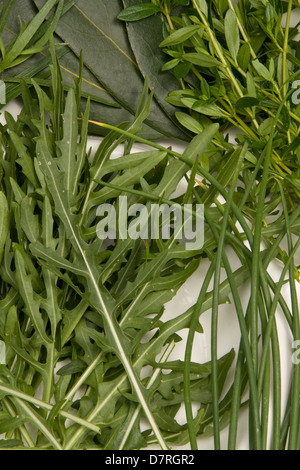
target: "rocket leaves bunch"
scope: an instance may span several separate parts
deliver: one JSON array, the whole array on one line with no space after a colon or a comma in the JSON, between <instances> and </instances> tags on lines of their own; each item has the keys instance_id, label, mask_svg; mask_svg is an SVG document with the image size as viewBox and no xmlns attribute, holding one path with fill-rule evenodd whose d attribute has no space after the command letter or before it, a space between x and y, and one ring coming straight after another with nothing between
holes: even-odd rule
<instances>
[{"instance_id":1,"label":"rocket leaves bunch","mask_svg":"<svg viewBox=\"0 0 300 470\"><path fill-rule=\"evenodd\" d=\"M0 191L0 431L2 448L62 449L137 449L158 444L163 449L189 444L195 450L201 437L213 435L215 449L221 448L221 429L227 426L229 450L237 447L239 410L248 408L249 448L295 449L299 447L299 401L300 369L297 360L291 367L291 385L287 402L282 402L282 369L277 315L278 309L295 345L300 343L300 326L297 294L299 233L299 111L297 83L299 76L299 48L296 40L297 26L291 26L292 12L299 2L249 0L239 2L191 0L116 1L108 0L4 0L1 21L1 79L6 83L7 99L21 97L22 109L16 120L6 111L5 125L1 125ZM149 240L118 237L109 244L98 238L99 205L109 204L122 214L121 195L131 204L158 204L204 205L204 243L201 249L187 250L174 236ZM230 304L241 333L236 354L230 348L222 358L218 353L220 304ZM196 304L166 318L165 306L199 267L203 274ZM191 361L196 335L203 333L200 314L211 312L211 362L203 364L201 358ZM173 137L186 141L186 149L182 154L156 141L162 137ZM171 358L181 341L183 329L187 334L184 359ZM94 153L87 147L90 133L104 137ZM268 270L274 261L280 272L276 282ZM248 297L241 299L239 287L250 286ZM179 425L178 413L184 407L186 420ZM177 196L173 195L183 181L186 189ZM136 142L144 145L142 150L132 151ZM121 157L114 159L115 149L122 149ZM230 140L229 131L234 130L236 137ZM289 298L282 290L288 284Z\"/></svg>"},{"instance_id":2,"label":"rocket leaves bunch","mask_svg":"<svg viewBox=\"0 0 300 470\"><path fill-rule=\"evenodd\" d=\"M99 204L109 202L117 207L119 194L134 187L138 194L129 194L131 202L149 201L145 188L155 185L157 189L148 193L152 196L169 198L190 166L167 155L169 151L153 150L131 154L126 152L117 160L111 159L115 145L127 147L127 135L122 135L122 126L107 135L92 158L87 148L87 133L89 117L89 102L83 115L79 132L78 110L80 98L80 83L64 97L60 68L52 42L52 87L45 92L33 79L31 90L24 81L22 85L24 106L17 120L6 112L6 125L1 127L4 152L1 164L3 171L1 183L1 267L0 330L1 340L0 395L1 407L0 430L6 439L0 442L3 448L74 449L86 448L123 449L146 447L148 442L156 442L165 450L168 446L189 442L187 426L177 424L176 415L184 400L183 361L168 362L169 357L180 338L180 332L188 327L192 314L191 310L163 321L164 306L199 266L201 254L213 249L214 242L209 238L201 251L187 250L174 240L147 241L118 238L106 247L96 234L98 217L95 209ZM195 424L202 433L211 422L211 364L195 364L190 380L194 400L200 403ZM187 148L184 157L192 165L196 155L210 146L217 127L213 126L195 138ZM146 85L141 98L141 114L136 117L137 129L151 99ZM223 371L229 370L234 357L233 350L220 361ZM220 287L220 302L226 303L230 290L226 280ZM211 306L212 294L208 293L202 307L203 312ZM238 284L245 279L245 272L238 270L236 276ZM153 179L153 161L157 162L157 176ZM119 190L104 186L106 182L116 186ZM142 430L141 419L146 419L146 429ZM225 373L220 378L220 388L224 383ZM196 330L202 331L199 323ZM177 202L182 203L183 195Z\"/></svg>"}]
</instances>

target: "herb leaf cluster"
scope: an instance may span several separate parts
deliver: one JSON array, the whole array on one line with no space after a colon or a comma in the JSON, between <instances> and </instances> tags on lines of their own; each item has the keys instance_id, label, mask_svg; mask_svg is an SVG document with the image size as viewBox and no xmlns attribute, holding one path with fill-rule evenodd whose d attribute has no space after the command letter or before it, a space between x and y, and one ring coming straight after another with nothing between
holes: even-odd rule
<instances>
[{"instance_id":1,"label":"herb leaf cluster","mask_svg":"<svg viewBox=\"0 0 300 470\"><path fill-rule=\"evenodd\" d=\"M130 194L130 203L149 201L144 187L152 187L151 196L169 198L189 167L186 163L170 159L166 151L152 150L132 154L127 151L127 138L112 131L102 142L92 160L87 148L89 103L83 116L79 132L78 110L81 95L71 90L64 96L60 69L52 42L52 87L45 91L33 80L31 90L23 81L22 86L24 107L16 120L6 112L6 125L0 127L6 156L0 161L3 169L1 184L1 275L0 328L2 357L0 371L1 418L0 429L7 436L2 442L2 447L76 450L80 448L126 449L146 447L148 442L158 442L162 448L188 442L187 426L178 424L175 417L184 400L183 361L167 361L177 342L181 340L180 331L188 328L192 309L163 322L164 306L199 266L201 253L187 250L175 240L146 242L142 240L120 239L106 247L96 235L97 205L110 201L118 209L120 193L133 185L139 195ZM209 364L194 364L190 380L193 397L200 404L195 423L203 431L211 422L211 413L208 408L211 398L211 368ZM207 147L218 127L214 126L193 140L184 153L191 165L196 154ZM234 356L233 351L221 360L222 369L229 369ZM116 160L111 158L114 148L123 144L125 154ZM221 301L226 302L230 287L224 282ZM147 104L150 98L146 86L140 102ZM210 308L212 296L208 293L202 311ZM56 96L60 98L61 115L57 113ZM36 440L27 428L28 423L35 429ZM147 423L143 432L140 422L145 419ZM116 188L105 186L106 181Z\"/></svg>"},{"instance_id":2,"label":"herb leaf cluster","mask_svg":"<svg viewBox=\"0 0 300 470\"><path fill-rule=\"evenodd\" d=\"M221 429L228 428L228 449L236 449L240 411L248 408L250 449L299 449L299 362L291 363L291 384L287 402L283 403L279 318L288 330L293 345L300 341L300 324L297 289L299 278L299 104L292 99L299 74L298 28L291 26L291 17L299 2L252 0L247 1L161 0L145 1L6 0L0 22L2 36L0 69L7 88L7 100L21 97L22 111L16 119L5 111L5 125L1 125L0 187L0 433L4 435L1 448L64 449L140 449L158 443L162 449L188 444L197 450L200 437L213 435L215 449L221 449ZM97 207L108 202L121 212L119 195L126 195L129 203L204 204L205 241L201 250L189 251L172 236L169 241L118 239L107 246L97 237ZM164 317L165 306L204 262L208 263L195 305L170 319ZM220 305L230 302L240 328L239 348L219 358L218 350ZM191 361L197 334L202 334L201 314L209 311L211 319L211 362ZM182 155L156 141L165 136L186 140L186 150ZM172 360L172 352L181 341L183 329L187 332L184 358ZM92 132L104 137L93 156L88 148L88 137ZM174 197L174 191L183 180L187 184L184 194ZM274 262L280 271L276 281L269 272ZM134 142L143 143L145 150L133 152ZM177 419L183 406L186 420L180 425ZM241 298L240 287L250 287L246 297ZM121 147L124 153L116 160L114 150Z\"/></svg>"}]
</instances>

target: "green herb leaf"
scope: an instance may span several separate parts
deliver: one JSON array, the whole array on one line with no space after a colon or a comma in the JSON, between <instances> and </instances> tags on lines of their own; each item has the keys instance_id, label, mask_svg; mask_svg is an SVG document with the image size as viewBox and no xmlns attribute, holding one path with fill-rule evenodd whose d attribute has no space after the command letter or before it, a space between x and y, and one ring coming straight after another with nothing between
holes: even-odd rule
<instances>
[{"instance_id":1,"label":"green herb leaf","mask_svg":"<svg viewBox=\"0 0 300 470\"><path fill-rule=\"evenodd\" d=\"M200 29L196 24L196 26L192 25L193 26L187 26L174 31L165 39L160 43L160 47L167 47L177 45L183 43L188 39L195 35Z\"/></svg>"},{"instance_id":2,"label":"green herb leaf","mask_svg":"<svg viewBox=\"0 0 300 470\"><path fill-rule=\"evenodd\" d=\"M241 108L245 108L259 105L259 100L256 98L252 97L248 96L250 97L245 97L241 98L236 102L235 106L237 109Z\"/></svg>"},{"instance_id":3,"label":"green herb leaf","mask_svg":"<svg viewBox=\"0 0 300 470\"><path fill-rule=\"evenodd\" d=\"M135 21L143 19L153 15L159 12L160 12L160 8L152 3L146 3L139 5L139 4L129 7L125 8L122 12L118 14L118 19L124 21Z\"/></svg>"},{"instance_id":4,"label":"green herb leaf","mask_svg":"<svg viewBox=\"0 0 300 470\"><path fill-rule=\"evenodd\" d=\"M0 191L0 245L0 264L1 264L4 252L4 249L9 231L10 224L10 220L8 203L6 197L3 192Z\"/></svg>"},{"instance_id":5,"label":"green herb leaf","mask_svg":"<svg viewBox=\"0 0 300 470\"><path fill-rule=\"evenodd\" d=\"M231 9L228 9L227 13L226 13L224 22L226 42L230 53L234 60L236 60L238 55L240 45L240 41L239 30L236 15Z\"/></svg>"},{"instance_id":6,"label":"green herb leaf","mask_svg":"<svg viewBox=\"0 0 300 470\"><path fill-rule=\"evenodd\" d=\"M218 60L212 57L207 54L201 53L197 53L189 52L191 53L186 53L182 55L182 59L183 59L195 65L202 67L217 67L222 65Z\"/></svg>"}]
</instances>

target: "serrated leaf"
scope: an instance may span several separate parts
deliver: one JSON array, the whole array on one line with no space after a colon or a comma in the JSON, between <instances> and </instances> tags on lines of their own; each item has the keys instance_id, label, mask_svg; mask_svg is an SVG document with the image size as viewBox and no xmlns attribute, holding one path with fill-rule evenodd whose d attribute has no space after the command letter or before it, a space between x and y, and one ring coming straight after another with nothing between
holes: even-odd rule
<instances>
[{"instance_id":1,"label":"serrated leaf","mask_svg":"<svg viewBox=\"0 0 300 470\"><path fill-rule=\"evenodd\" d=\"M162 447L165 447L164 441L154 419L150 409L145 399L143 387L137 377L133 367L129 358L129 344L120 327L112 314L115 302L103 286L99 284L99 276L100 272L94 257L94 248L85 243L81 236L76 217L71 212L64 190L60 191L60 172L47 147L46 143L40 138L37 144L37 148L38 158L41 165L41 169L45 176L48 188L54 202L56 213L60 218L66 230L75 251L85 267L86 271L87 290L92 304L101 315L104 322L106 336L110 346L118 356L124 367L132 386L133 391L136 395L151 425L154 432L161 443Z\"/></svg>"},{"instance_id":2,"label":"serrated leaf","mask_svg":"<svg viewBox=\"0 0 300 470\"><path fill-rule=\"evenodd\" d=\"M57 161L59 167L64 176L64 188L70 201L74 188L74 183L76 171L77 161L76 162L78 131L77 106L75 94L75 90L70 90L67 95L65 108L63 118L63 139L56 144L59 150L59 155Z\"/></svg>"},{"instance_id":3,"label":"serrated leaf","mask_svg":"<svg viewBox=\"0 0 300 470\"><path fill-rule=\"evenodd\" d=\"M32 286L31 275L27 273L26 260L21 250L16 246L15 247L16 278L17 280L18 286L24 300L26 308L26 312L32 321L40 336L47 345L49 343L49 339L47 335L45 330L45 326L40 309L41 304L41 300L34 291Z\"/></svg>"},{"instance_id":4,"label":"serrated leaf","mask_svg":"<svg viewBox=\"0 0 300 470\"><path fill-rule=\"evenodd\" d=\"M15 132L11 131L10 133L10 137L20 157L17 159L17 163L21 165L24 173L32 184L36 187L38 186L36 175L34 169L33 161L29 154L27 149L20 138Z\"/></svg>"},{"instance_id":5,"label":"serrated leaf","mask_svg":"<svg viewBox=\"0 0 300 470\"><path fill-rule=\"evenodd\" d=\"M86 366L84 362L80 360L74 360L57 371L57 374L61 376L70 375L82 372L85 370Z\"/></svg>"}]
</instances>

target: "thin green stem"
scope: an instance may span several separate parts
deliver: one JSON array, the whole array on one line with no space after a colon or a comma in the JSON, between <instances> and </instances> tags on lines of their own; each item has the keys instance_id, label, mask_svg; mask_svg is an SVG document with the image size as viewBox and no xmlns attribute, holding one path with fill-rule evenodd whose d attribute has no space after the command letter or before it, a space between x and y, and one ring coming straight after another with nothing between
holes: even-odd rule
<instances>
[{"instance_id":1,"label":"thin green stem","mask_svg":"<svg viewBox=\"0 0 300 470\"><path fill-rule=\"evenodd\" d=\"M185 352L184 382L184 396L185 406L191 449L194 450L198 450L197 437L196 431L194 426L194 422L192 408L192 403L190 389L191 358L192 356L193 344L196 330L203 303L211 280L214 272L216 261L213 260L204 279L193 314L191 319Z\"/></svg>"},{"instance_id":2,"label":"thin green stem","mask_svg":"<svg viewBox=\"0 0 300 470\"><path fill-rule=\"evenodd\" d=\"M243 371L244 359L245 357L242 345L240 345L238 353L237 361L235 367L232 391L232 401L230 409L229 431L228 436L228 451L236 450L236 446L238 433L238 424L240 413L241 403L242 383Z\"/></svg>"},{"instance_id":3,"label":"thin green stem","mask_svg":"<svg viewBox=\"0 0 300 470\"><path fill-rule=\"evenodd\" d=\"M283 97L285 97L287 93L288 78L287 76L288 72L287 65L287 56L289 45L289 30L291 18L291 14L293 6L293 0L289 0L288 5L286 21L285 28L284 39L282 57L282 67ZM291 137L289 129L287 132L287 137L288 143L291 143ZM288 103L287 106L289 106Z\"/></svg>"},{"instance_id":4,"label":"thin green stem","mask_svg":"<svg viewBox=\"0 0 300 470\"><path fill-rule=\"evenodd\" d=\"M220 447L220 438L219 419L218 402L219 398L218 383L218 363L217 359L218 355L217 349L219 341L218 340L218 321L219 299L219 291L218 287L221 279L221 265L224 254L224 249L225 239L229 215L231 210L231 205L242 163L244 159L247 146L244 146L237 160L236 168L232 180L228 196L225 210L222 222L220 237L218 243L218 248L216 256L216 266L214 276L214 293L213 298L211 338L212 364L212 389L213 399L214 421L214 430L215 448L217 451Z\"/></svg>"},{"instance_id":5,"label":"thin green stem","mask_svg":"<svg viewBox=\"0 0 300 470\"><path fill-rule=\"evenodd\" d=\"M294 341L300 341L300 331L299 310L297 294L295 284L294 274L295 272L295 266L293 254L293 244L290 226L290 220L284 192L280 182L279 187L281 192L282 198L283 209L285 217L285 221L287 230L288 250L291 257L291 261L289 264L289 281L291 297L293 321L293 337ZM296 450L298 447L299 425L299 400L300 378L300 364L293 364L293 373L291 393L291 404L290 425L290 429L288 445L289 450Z\"/></svg>"}]
</instances>

